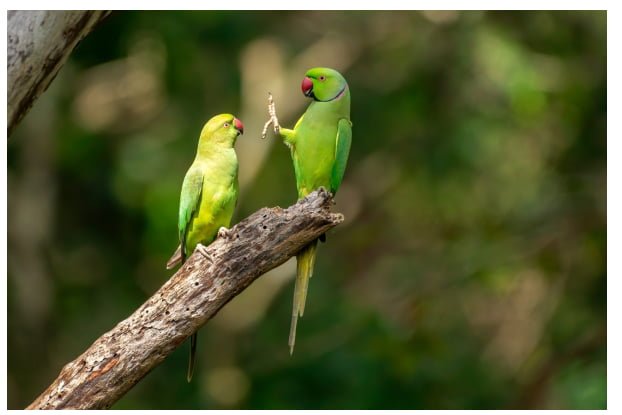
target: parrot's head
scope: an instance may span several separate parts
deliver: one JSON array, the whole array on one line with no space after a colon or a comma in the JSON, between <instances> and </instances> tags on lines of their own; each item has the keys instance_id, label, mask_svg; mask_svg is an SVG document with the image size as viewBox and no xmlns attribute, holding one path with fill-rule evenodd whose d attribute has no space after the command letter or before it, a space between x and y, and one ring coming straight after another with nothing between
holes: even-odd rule
<instances>
[{"instance_id":1,"label":"parrot's head","mask_svg":"<svg viewBox=\"0 0 622 415\"><path fill-rule=\"evenodd\" d=\"M302 91L305 96L312 98L316 101L320 101L325 102L337 99L344 95L348 87L346 80L338 71L329 68L317 67L307 71L301 85Z\"/></svg>"},{"instance_id":2,"label":"parrot's head","mask_svg":"<svg viewBox=\"0 0 622 415\"><path fill-rule=\"evenodd\" d=\"M206 141L212 143L221 143L233 146L238 136L243 134L244 128L243 123L232 114L222 114L212 117L205 125L201 133L201 138L206 138Z\"/></svg>"}]
</instances>

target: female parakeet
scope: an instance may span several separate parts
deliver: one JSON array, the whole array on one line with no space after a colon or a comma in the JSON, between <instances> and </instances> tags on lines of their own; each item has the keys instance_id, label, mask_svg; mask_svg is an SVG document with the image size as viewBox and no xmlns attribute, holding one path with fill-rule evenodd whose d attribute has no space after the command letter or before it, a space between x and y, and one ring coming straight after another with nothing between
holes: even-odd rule
<instances>
[{"instance_id":1,"label":"female parakeet","mask_svg":"<svg viewBox=\"0 0 622 415\"><path fill-rule=\"evenodd\" d=\"M291 150L299 200L320 187L326 188L335 196L343 178L350 149L352 133L352 124L350 120L350 93L348 85L344 77L334 69L318 67L308 70L302 82L302 93L313 100L296 124L293 130L280 128L272 102L270 110L271 120L266 124L273 123L275 132L280 135ZM312 276L316 254L317 240L302 249L297 255L297 269L289 341L290 355L293 351L295 342L297 319L303 315L306 299L308 280Z\"/></svg>"},{"instance_id":2,"label":"female parakeet","mask_svg":"<svg viewBox=\"0 0 622 415\"><path fill-rule=\"evenodd\" d=\"M203 128L200 135L196 156L184 178L181 191L178 224L180 246L167 263L168 269L184 261L196 248L201 251L216 238L222 228L229 228L238 196L238 162L234 147L237 137L243 133L243 123L231 114L220 114L210 119ZM191 348L187 379L191 380L194 368L197 334L191 336Z\"/></svg>"}]
</instances>

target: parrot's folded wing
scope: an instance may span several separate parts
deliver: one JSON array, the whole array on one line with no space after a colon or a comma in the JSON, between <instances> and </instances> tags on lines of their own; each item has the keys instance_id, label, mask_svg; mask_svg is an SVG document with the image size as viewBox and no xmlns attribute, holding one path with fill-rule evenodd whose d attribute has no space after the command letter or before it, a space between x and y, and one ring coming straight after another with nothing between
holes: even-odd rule
<instances>
[{"instance_id":1,"label":"parrot's folded wing","mask_svg":"<svg viewBox=\"0 0 622 415\"><path fill-rule=\"evenodd\" d=\"M352 135L352 130L350 121L342 117L338 124L338 130L336 140L335 155L335 159L330 179L331 193L335 194L340 185L344 175L350 150Z\"/></svg>"},{"instance_id":2,"label":"parrot's folded wing","mask_svg":"<svg viewBox=\"0 0 622 415\"><path fill-rule=\"evenodd\" d=\"M179 232L179 238L181 246L181 261L185 261L186 256L192 253L186 252L186 236L188 231L191 227L191 223L199 209L201 201L204 175L200 167L193 165L187 173L183 181L180 201L178 226Z\"/></svg>"}]
</instances>

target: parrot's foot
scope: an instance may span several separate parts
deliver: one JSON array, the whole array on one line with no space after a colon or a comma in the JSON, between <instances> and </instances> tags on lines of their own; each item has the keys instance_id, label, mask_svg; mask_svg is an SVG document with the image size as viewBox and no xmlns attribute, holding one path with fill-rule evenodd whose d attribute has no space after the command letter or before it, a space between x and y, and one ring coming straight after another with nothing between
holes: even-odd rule
<instances>
[{"instance_id":1,"label":"parrot's foot","mask_svg":"<svg viewBox=\"0 0 622 415\"><path fill-rule=\"evenodd\" d=\"M271 93L268 93L268 112L270 116L269 120L266 122L262 131L262 139L266 139L267 131L270 125L274 125L273 126L274 133L278 135L280 132L280 125L276 113L274 101Z\"/></svg>"},{"instance_id":2,"label":"parrot's foot","mask_svg":"<svg viewBox=\"0 0 622 415\"><path fill-rule=\"evenodd\" d=\"M207 260L210 264L211 265L213 261L212 260L211 256L206 246L205 245L198 243L195 249L195 250L202 254Z\"/></svg>"},{"instance_id":3,"label":"parrot's foot","mask_svg":"<svg viewBox=\"0 0 622 415\"><path fill-rule=\"evenodd\" d=\"M224 227L220 227L217 234L217 238L221 238L228 239L230 238L232 234L231 230Z\"/></svg>"}]
</instances>

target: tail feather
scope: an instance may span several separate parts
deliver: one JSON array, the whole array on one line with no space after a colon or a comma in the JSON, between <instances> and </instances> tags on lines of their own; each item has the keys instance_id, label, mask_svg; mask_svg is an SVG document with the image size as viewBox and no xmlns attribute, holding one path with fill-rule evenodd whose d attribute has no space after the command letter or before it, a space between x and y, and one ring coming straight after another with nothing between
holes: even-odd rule
<instances>
[{"instance_id":1,"label":"tail feather","mask_svg":"<svg viewBox=\"0 0 622 415\"><path fill-rule=\"evenodd\" d=\"M198 332L196 332L191 336L190 343L190 352L188 369L187 374L187 382L189 383L191 382L195 366L196 356L196 352Z\"/></svg>"},{"instance_id":2,"label":"tail feather","mask_svg":"<svg viewBox=\"0 0 622 415\"><path fill-rule=\"evenodd\" d=\"M302 317L304 313L309 280L312 276L315 262L317 246L317 240L315 240L300 251L297 255L297 275L295 284L291 324L288 344L290 349L290 356L293 352L295 343L297 323L298 317Z\"/></svg>"},{"instance_id":3,"label":"tail feather","mask_svg":"<svg viewBox=\"0 0 622 415\"><path fill-rule=\"evenodd\" d=\"M177 265L177 264L181 264L183 261L182 253L181 249L181 245L179 245L174 253L168 261L167 260L166 267L167 269L171 269Z\"/></svg>"},{"instance_id":4,"label":"tail feather","mask_svg":"<svg viewBox=\"0 0 622 415\"><path fill-rule=\"evenodd\" d=\"M190 337L190 351L188 367L187 374L187 382L191 382L193 375L196 360L197 338L197 331ZM171 269L179 264L183 264L185 260L181 247L181 245L179 245L176 250L166 264L166 269Z\"/></svg>"}]
</instances>

